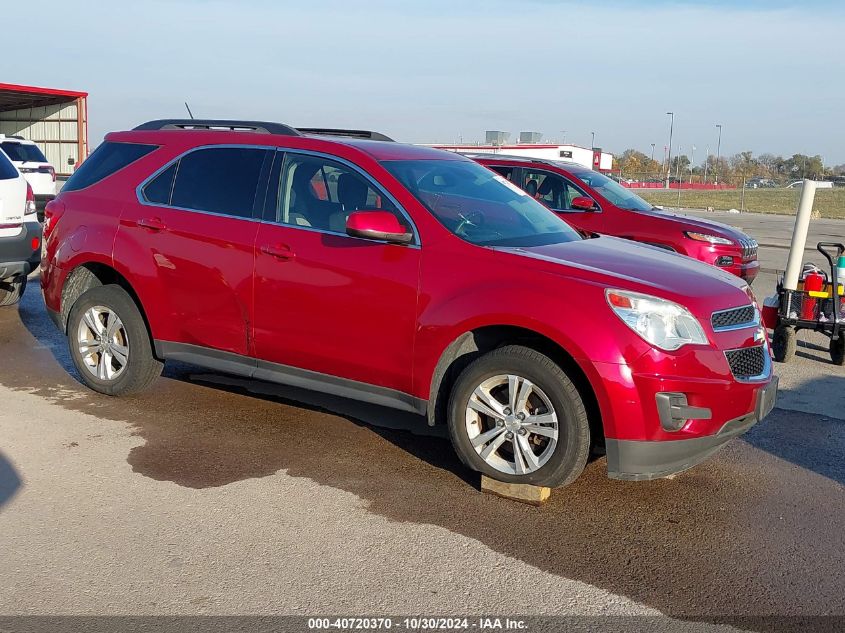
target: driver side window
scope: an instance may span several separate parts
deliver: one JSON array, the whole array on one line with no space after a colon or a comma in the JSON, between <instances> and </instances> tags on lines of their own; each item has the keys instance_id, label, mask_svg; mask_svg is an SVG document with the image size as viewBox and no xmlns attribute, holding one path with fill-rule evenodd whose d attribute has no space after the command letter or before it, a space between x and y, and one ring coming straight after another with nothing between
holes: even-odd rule
<instances>
[{"instance_id":1,"label":"driver side window","mask_svg":"<svg viewBox=\"0 0 845 633\"><path fill-rule=\"evenodd\" d=\"M368 180L352 169L340 163L321 157L288 153L280 177L276 218L279 223L345 234L347 218L352 212L362 210L381 210L390 212L410 231L407 221L389 199L371 186Z\"/></svg>"},{"instance_id":2,"label":"driver side window","mask_svg":"<svg viewBox=\"0 0 845 633\"><path fill-rule=\"evenodd\" d=\"M572 199L586 194L560 175L550 172L539 170L526 170L523 188L536 199L550 208L557 211L580 212L581 210L572 208Z\"/></svg>"}]
</instances>

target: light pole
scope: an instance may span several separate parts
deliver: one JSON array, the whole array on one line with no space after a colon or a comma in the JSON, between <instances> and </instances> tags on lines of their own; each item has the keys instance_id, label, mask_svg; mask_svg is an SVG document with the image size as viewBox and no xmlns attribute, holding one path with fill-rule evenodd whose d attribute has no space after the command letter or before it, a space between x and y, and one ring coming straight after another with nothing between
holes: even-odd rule
<instances>
[{"instance_id":1,"label":"light pole","mask_svg":"<svg viewBox=\"0 0 845 633\"><path fill-rule=\"evenodd\" d=\"M722 125L717 123L715 127L718 129L717 156L714 170L715 171L714 180L714 184L718 185L719 170L720 162L720 149L722 129Z\"/></svg>"},{"instance_id":2,"label":"light pole","mask_svg":"<svg viewBox=\"0 0 845 633\"><path fill-rule=\"evenodd\" d=\"M595 147L595 132L591 132L591 149L594 149Z\"/></svg>"},{"instance_id":3,"label":"light pole","mask_svg":"<svg viewBox=\"0 0 845 633\"><path fill-rule=\"evenodd\" d=\"M709 146L710 145L706 146L705 154L704 173L704 184L708 183L707 182L707 174L709 162Z\"/></svg>"},{"instance_id":4,"label":"light pole","mask_svg":"<svg viewBox=\"0 0 845 633\"><path fill-rule=\"evenodd\" d=\"M678 193L677 206L676 208L680 209L681 195L681 188L682 182L680 177L681 167L682 146L679 145L676 159L678 162L676 169L676 177L678 189Z\"/></svg>"},{"instance_id":5,"label":"light pole","mask_svg":"<svg viewBox=\"0 0 845 633\"><path fill-rule=\"evenodd\" d=\"M670 116L670 120L669 143L668 147L667 170L666 175L665 188L668 189L669 188L669 184L671 168L671 152L673 132L674 118L674 112L667 112L666 114Z\"/></svg>"},{"instance_id":6,"label":"light pole","mask_svg":"<svg viewBox=\"0 0 845 633\"><path fill-rule=\"evenodd\" d=\"M691 147L691 153L690 172L690 176L689 183L692 184L693 173L694 163L694 155L696 147L693 144Z\"/></svg>"},{"instance_id":7,"label":"light pole","mask_svg":"<svg viewBox=\"0 0 845 633\"><path fill-rule=\"evenodd\" d=\"M651 165L654 163L654 161L655 143L651 143L651 164L650 163L646 174L650 174Z\"/></svg>"}]
</instances>

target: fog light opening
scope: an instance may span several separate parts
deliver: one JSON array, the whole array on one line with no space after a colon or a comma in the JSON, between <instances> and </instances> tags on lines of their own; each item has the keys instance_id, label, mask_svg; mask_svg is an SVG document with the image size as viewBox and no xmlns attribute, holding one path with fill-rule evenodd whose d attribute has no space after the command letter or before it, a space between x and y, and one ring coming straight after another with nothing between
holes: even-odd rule
<instances>
[{"instance_id":1,"label":"fog light opening","mask_svg":"<svg viewBox=\"0 0 845 633\"><path fill-rule=\"evenodd\" d=\"M719 256L715 261L715 265L721 267L731 266L734 261L732 256Z\"/></svg>"}]
</instances>

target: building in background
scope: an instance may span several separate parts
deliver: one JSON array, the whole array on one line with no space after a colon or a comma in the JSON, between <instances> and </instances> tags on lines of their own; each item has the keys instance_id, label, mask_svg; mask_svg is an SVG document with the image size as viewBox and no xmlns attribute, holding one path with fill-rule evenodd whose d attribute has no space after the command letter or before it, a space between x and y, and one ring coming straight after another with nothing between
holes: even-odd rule
<instances>
[{"instance_id":1,"label":"building in background","mask_svg":"<svg viewBox=\"0 0 845 633\"><path fill-rule=\"evenodd\" d=\"M544 144L539 142L542 137L542 133L534 132L521 132L519 136L519 142L515 144L508 144L510 134L502 131L487 131L486 136L486 142L482 144L463 144L451 145L435 144L430 146L439 149L463 153L480 153L503 154L547 160L560 160L574 163L603 172L609 172L613 165L613 154L602 151L600 147L591 149L569 144Z\"/></svg>"},{"instance_id":2,"label":"building in background","mask_svg":"<svg viewBox=\"0 0 845 633\"><path fill-rule=\"evenodd\" d=\"M41 149L60 177L68 177L78 163L85 159L88 153L87 108L87 93L75 91L0 83L0 134L8 136L18 136L35 142Z\"/></svg>"}]
</instances>

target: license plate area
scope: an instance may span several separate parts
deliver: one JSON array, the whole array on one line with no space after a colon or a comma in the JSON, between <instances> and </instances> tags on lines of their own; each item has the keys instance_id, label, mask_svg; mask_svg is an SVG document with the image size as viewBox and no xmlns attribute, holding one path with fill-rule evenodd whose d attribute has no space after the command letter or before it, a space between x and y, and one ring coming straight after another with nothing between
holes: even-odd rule
<instances>
[{"instance_id":1,"label":"license plate area","mask_svg":"<svg viewBox=\"0 0 845 633\"><path fill-rule=\"evenodd\" d=\"M758 390L756 407L755 412L758 422L769 415L776 405L778 388L778 376L773 376L770 384Z\"/></svg>"}]
</instances>

